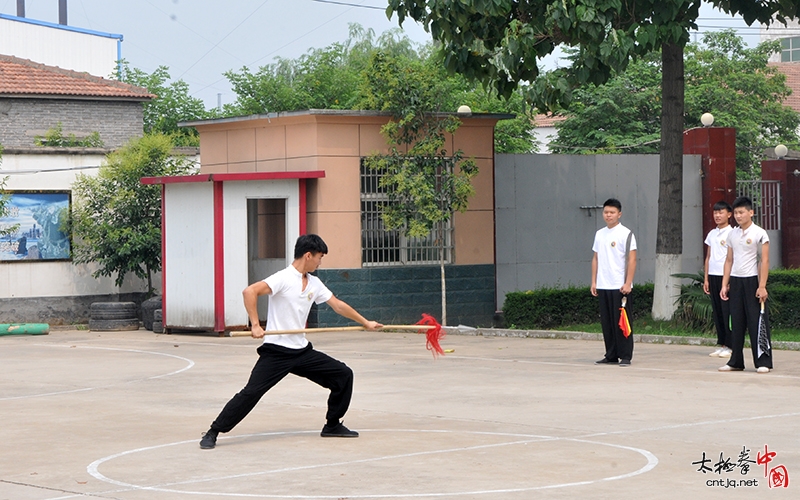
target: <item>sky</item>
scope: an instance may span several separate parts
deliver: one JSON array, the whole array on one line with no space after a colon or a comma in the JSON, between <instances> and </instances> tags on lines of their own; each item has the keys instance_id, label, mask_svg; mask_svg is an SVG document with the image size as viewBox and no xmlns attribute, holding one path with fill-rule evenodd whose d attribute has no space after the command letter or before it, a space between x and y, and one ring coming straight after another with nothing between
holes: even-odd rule
<instances>
[{"instance_id":1,"label":"sky","mask_svg":"<svg viewBox=\"0 0 800 500\"><path fill-rule=\"evenodd\" d=\"M350 24L355 23L379 33L398 27L397 18L387 19L385 12L386 0L179 0L68 0L68 22L70 26L123 35L122 56L131 66L150 73L160 66L167 66L173 80L185 80L192 95L203 100L208 108L235 102L236 97L223 73L230 70L238 71L245 66L254 70L273 61L276 57L297 58L312 48L322 48L347 39ZM735 27L748 44L755 45L759 42L758 29L747 27L741 19L734 19L704 4L699 22L700 33L725 27ZM26 18L58 23L58 0L25 0ZM408 37L420 44L431 39L420 25L408 19L402 27ZM16 15L17 0L0 0L0 14ZM558 64L558 57L550 57L544 63L545 69Z\"/></svg>"}]
</instances>

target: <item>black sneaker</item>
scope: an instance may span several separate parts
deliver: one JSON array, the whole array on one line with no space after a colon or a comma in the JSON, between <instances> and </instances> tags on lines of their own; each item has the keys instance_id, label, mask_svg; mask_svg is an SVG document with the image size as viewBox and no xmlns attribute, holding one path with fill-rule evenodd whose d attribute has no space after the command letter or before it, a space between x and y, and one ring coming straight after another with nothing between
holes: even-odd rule
<instances>
[{"instance_id":1,"label":"black sneaker","mask_svg":"<svg viewBox=\"0 0 800 500\"><path fill-rule=\"evenodd\" d=\"M209 429L203 436L200 442L200 449L211 449L215 448L218 432L213 430Z\"/></svg>"},{"instance_id":2,"label":"black sneaker","mask_svg":"<svg viewBox=\"0 0 800 500\"><path fill-rule=\"evenodd\" d=\"M605 357L595 362L595 364L618 364L618 361L616 360L611 360Z\"/></svg>"},{"instance_id":3,"label":"black sneaker","mask_svg":"<svg viewBox=\"0 0 800 500\"><path fill-rule=\"evenodd\" d=\"M624 367L630 366L631 364L631 360L623 359L619 361L619 366Z\"/></svg>"},{"instance_id":4,"label":"black sneaker","mask_svg":"<svg viewBox=\"0 0 800 500\"><path fill-rule=\"evenodd\" d=\"M354 438L359 436L358 432L350 430L341 423L331 426L327 424L324 426L321 432L321 437L337 437Z\"/></svg>"}]
</instances>

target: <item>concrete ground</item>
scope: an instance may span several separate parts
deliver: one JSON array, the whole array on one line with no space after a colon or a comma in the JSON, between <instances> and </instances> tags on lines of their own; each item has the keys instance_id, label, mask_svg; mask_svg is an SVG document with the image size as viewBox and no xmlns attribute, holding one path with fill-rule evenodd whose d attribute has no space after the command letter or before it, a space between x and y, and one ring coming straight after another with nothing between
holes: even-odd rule
<instances>
[{"instance_id":1,"label":"concrete ground","mask_svg":"<svg viewBox=\"0 0 800 500\"><path fill-rule=\"evenodd\" d=\"M355 394L345 425L362 433L358 439L320 439L327 391L306 380L290 376L268 393L252 413L229 434L221 435L216 450L200 450L198 440L227 400L242 387L256 358L257 340L186 334L162 335L142 330L135 332L56 331L46 336L0 336L0 420L3 424L0 458L0 499L29 500L88 498L133 500L156 499L283 498L321 499L440 498L448 499L615 498L794 498L800 485L800 411L800 351L775 351L775 371L756 375L748 353L746 372L719 373L723 360L708 357L709 346L637 344L631 368L593 365L604 354L598 341L448 335L442 346L455 351L435 360L425 348L424 337L411 333L322 333L309 336L316 347L345 362L356 371ZM780 477L791 478L788 488L780 487Z\"/></svg>"}]
</instances>

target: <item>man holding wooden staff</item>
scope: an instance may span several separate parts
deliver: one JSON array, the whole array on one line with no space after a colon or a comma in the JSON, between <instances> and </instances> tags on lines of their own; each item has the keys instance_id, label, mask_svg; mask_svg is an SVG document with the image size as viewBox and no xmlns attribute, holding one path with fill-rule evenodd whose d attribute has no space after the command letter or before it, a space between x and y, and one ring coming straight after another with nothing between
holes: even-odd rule
<instances>
[{"instance_id":1,"label":"man holding wooden staff","mask_svg":"<svg viewBox=\"0 0 800 500\"><path fill-rule=\"evenodd\" d=\"M211 449L215 447L218 434L229 432L253 409L263 395L289 373L306 378L330 390L326 422L321 432L321 437L358 437L358 433L347 428L340 421L349 407L353 384L353 371L342 362L314 349L303 333L267 335L258 318L257 301L260 295L270 295L266 331L304 329L312 304L327 303L335 312L362 325L367 330L379 329L384 325L366 319L348 304L336 298L318 277L309 274L317 269L328 250L327 246L318 235L308 234L299 237L295 245L294 260L287 268L247 287L243 292L243 300L251 325L251 337L264 338L264 342L257 350L259 358L245 387L228 402L200 441L201 449Z\"/></svg>"}]
</instances>

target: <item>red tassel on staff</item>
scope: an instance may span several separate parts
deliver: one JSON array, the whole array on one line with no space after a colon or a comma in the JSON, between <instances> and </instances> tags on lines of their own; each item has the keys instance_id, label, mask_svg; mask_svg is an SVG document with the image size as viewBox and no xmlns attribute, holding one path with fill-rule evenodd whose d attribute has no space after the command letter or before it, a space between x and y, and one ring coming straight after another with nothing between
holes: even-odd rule
<instances>
[{"instance_id":1,"label":"red tassel on staff","mask_svg":"<svg viewBox=\"0 0 800 500\"><path fill-rule=\"evenodd\" d=\"M423 313L420 321L415 324L420 325L427 325L435 327L419 331L418 333L422 333L425 332L427 341L426 345L427 349L432 351L434 355L443 355L444 351L440 345L440 341L446 334L441 325L430 315Z\"/></svg>"}]
</instances>

